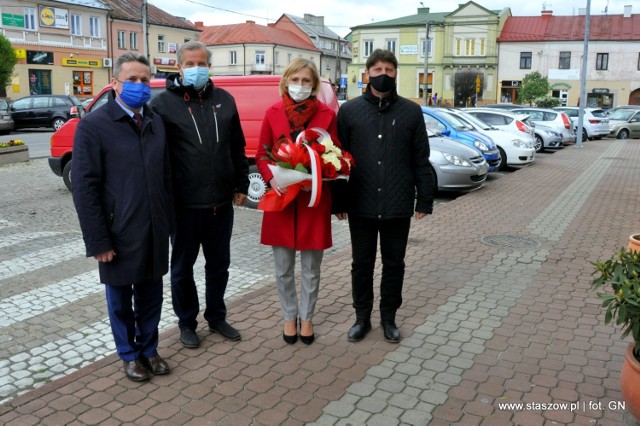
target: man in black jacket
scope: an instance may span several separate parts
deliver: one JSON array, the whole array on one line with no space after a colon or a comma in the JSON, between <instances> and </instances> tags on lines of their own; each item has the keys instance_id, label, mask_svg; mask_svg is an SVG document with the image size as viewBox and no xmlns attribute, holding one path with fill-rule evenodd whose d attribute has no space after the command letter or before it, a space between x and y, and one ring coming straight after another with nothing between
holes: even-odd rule
<instances>
[{"instance_id":1,"label":"man in black jacket","mask_svg":"<svg viewBox=\"0 0 640 426\"><path fill-rule=\"evenodd\" d=\"M348 217L352 246L352 292L357 321L348 332L348 340L354 342L362 340L371 328L370 319L373 307L373 277L379 234L382 263L380 314L385 340L395 343L400 342L400 333L395 323L395 315L402 302L402 291L405 265L404 261L410 227L410 221L415 209L415 219L421 219L432 212L434 183L429 158L429 144L421 108L415 103L399 96L396 91L397 60L392 51L377 49L367 58L366 69L369 81L365 94L342 105L338 114L339 139L345 149L353 155L357 166L353 170L345 191L336 198L334 209L340 219Z\"/></svg>"},{"instance_id":2,"label":"man in black jacket","mask_svg":"<svg viewBox=\"0 0 640 426\"><path fill-rule=\"evenodd\" d=\"M172 167L177 225L176 233L172 238L171 273L172 298L174 310L178 318L182 345L195 349L201 342L196 332L199 309L198 294L193 275L193 268L201 245L205 258L206 307L204 317L211 332L217 332L229 340L240 340L240 333L227 323L224 296L229 276L230 256L230 242L234 216L233 205L244 205L248 186L248 161L245 155L245 140L234 98L227 92L213 85L207 74L211 65L211 54L202 42L190 41L180 46L177 52L179 73L167 77L166 89L151 102L152 109L161 116L166 126Z\"/></svg>"}]
</instances>

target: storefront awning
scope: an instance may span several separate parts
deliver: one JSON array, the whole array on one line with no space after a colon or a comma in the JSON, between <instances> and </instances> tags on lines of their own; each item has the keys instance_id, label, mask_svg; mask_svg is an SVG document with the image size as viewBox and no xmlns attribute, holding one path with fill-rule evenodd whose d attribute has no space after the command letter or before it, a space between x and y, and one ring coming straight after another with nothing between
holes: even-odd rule
<instances>
[{"instance_id":1,"label":"storefront awning","mask_svg":"<svg viewBox=\"0 0 640 426\"><path fill-rule=\"evenodd\" d=\"M162 67L156 66L156 72L171 73L176 73L178 72L178 68Z\"/></svg>"}]
</instances>

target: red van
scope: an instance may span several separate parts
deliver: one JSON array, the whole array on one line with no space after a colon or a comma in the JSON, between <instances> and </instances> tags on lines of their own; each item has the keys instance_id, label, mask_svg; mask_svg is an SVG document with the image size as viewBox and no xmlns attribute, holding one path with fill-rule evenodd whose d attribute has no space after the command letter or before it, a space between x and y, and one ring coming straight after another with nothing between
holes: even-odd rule
<instances>
[{"instance_id":1,"label":"red van","mask_svg":"<svg viewBox=\"0 0 640 426\"><path fill-rule=\"evenodd\" d=\"M252 75L250 76L223 76L211 78L215 85L228 91L235 98L246 142L246 154L251 163L250 173L249 204L257 203L259 195L263 193L265 184L255 166L254 158L257 150L259 134L266 109L280 99L278 87L282 76L276 75ZM62 177L66 186L71 190L71 168L72 150L75 131L80 118L72 118L53 134L50 140L50 149L49 166L55 174ZM337 112L339 105L332 84L327 80L322 78L321 89L318 99L326 104ZM106 103L108 92L111 87L107 86L100 92L86 108L86 114ZM151 84L151 97L155 96L161 91L165 89L165 79L152 79Z\"/></svg>"}]
</instances>

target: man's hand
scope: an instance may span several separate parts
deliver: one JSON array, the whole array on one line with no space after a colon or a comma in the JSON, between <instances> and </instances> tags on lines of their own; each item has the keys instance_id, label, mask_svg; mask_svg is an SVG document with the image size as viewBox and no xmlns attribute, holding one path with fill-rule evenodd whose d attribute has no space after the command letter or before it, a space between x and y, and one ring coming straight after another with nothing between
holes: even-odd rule
<instances>
[{"instance_id":1,"label":"man's hand","mask_svg":"<svg viewBox=\"0 0 640 426\"><path fill-rule=\"evenodd\" d=\"M111 262L116 255L115 251L114 250L110 250L108 251L94 256L94 257L98 262L107 263Z\"/></svg>"},{"instance_id":2,"label":"man's hand","mask_svg":"<svg viewBox=\"0 0 640 426\"><path fill-rule=\"evenodd\" d=\"M235 193L234 196L233 200L233 204L236 206L243 206L245 203L247 197L246 194L239 193Z\"/></svg>"},{"instance_id":3,"label":"man's hand","mask_svg":"<svg viewBox=\"0 0 640 426\"><path fill-rule=\"evenodd\" d=\"M347 219L347 213L343 213L345 212L341 213L336 213L335 215L338 220L343 220Z\"/></svg>"},{"instance_id":4,"label":"man's hand","mask_svg":"<svg viewBox=\"0 0 640 426\"><path fill-rule=\"evenodd\" d=\"M427 213L420 212L416 212L415 214L415 218L416 220L420 220L424 218L424 217L428 215Z\"/></svg>"}]
</instances>

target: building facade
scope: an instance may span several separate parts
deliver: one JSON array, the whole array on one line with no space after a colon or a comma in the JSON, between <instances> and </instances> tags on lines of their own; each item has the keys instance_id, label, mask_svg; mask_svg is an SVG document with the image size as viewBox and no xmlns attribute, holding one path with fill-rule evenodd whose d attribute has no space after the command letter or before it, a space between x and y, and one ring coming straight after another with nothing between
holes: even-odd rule
<instances>
[{"instance_id":1,"label":"building facade","mask_svg":"<svg viewBox=\"0 0 640 426\"><path fill-rule=\"evenodd\" d=\"M273 23L266 26L256 24L253 20L245 23L219 26L210 26L204 27L201 22L196 22L196 26L203 29L200 38L212 53L212 63L211 72L215 75L237 75L270 74L281 75L290 61L297 57L302 57L312 60L319 68L321 53L308 38L302 38L292 32L278 28Z\"/></svg>"},{"instance_id":2,"label":"building facade","mask_svg":"<svg viewBox=\"0 0 640 426\"><path fill-rule=\"evenodd\" d=\"M518 95L521 82L525 75L535 71L547 77L552 89L550 95L559 98L563 105L577 106L580 98L582 64L584 45L586 16L554 16L552 11L546 9L540 16L528 17L509 17L499 37L499 102L519 102ZM640 14L632 14L632 6L625 6L624 14L596 15L590 17L590 24L586 74L586 106L607 108L627 104L640 105Z\"/></svg>"},{"instance_id":3,"label":"building facade","mask_svg":"<svg viewBox=\"0 0 640 426\"><path fill-rule=\"evenodd\" d=\"M18 60L14 70L14 76L6 90L7 97L14 99L32 94L56 94L75 95L82 98L92 97L108 82L110 62L108 57L107 6L97 0L75 1L31 1L16 0L11 2L0 4L1 24L0 31L11 43Z\"/></svg>"}]
</instances>

